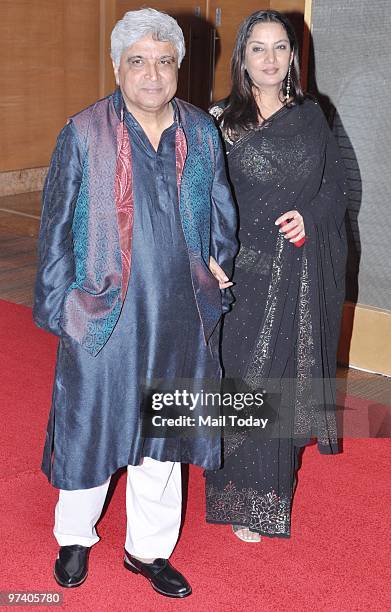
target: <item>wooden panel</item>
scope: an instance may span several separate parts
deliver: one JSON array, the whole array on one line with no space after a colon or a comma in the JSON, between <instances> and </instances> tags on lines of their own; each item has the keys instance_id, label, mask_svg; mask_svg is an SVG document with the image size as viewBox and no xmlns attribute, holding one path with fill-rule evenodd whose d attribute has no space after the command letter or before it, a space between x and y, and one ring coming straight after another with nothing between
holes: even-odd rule
<instances>
[{"instance_id":1,"label":"wooden panel","mask_svg":"<svg viewBox=\"0 0 391 612\"><path fill-rule=\"evenodd\" d=\"M99 95L99 42L100 16L98 0L65 0L64 5L64 64L65 86L65 112L67 116L79 111L96 100Z\"/></svg>"},{"instance_id":2,"label":"wooden panel","mask_svg":"<svg viewBox=\"0 0 391 612\"><path fill-rule=\"evenodd\" d=\"M111 45L111 32L117 20L117 0L100 0L100 53L99 68L100 72L99 77L99 99L111 93L115 87L115 82L110 53Z\"/></svg>"},{"instance_id":3,"label":"wooden panel","mask_svg":"<svg viewBox=\"0 0 391 612\"><path fill-rule=\"evenodd\" d=\"M311 0L270 0L270 8L284 13L290 20L295 30L299 42L301 65L301 81L304 89L307 85L307 76L309 56L310 24Z\"/></svg>"},{"instance_id":4,"label":"wooden panel","mask_svg":"<svg viewBox=\"0 0 391 612\"><path fill-rule=\"evenodd\" d=\"M118 20L123 17L124 13L130 10L137 10L147 6L166 13L176 18L177 15L194 15L196 7L200 7L201 11L201 16L205 16L206 8L206 4L205 0L200 1L194 0L154 0L150 5L144 4L136 0L117 0L116 18Z\"/></svg>"},{"instance_id":5,"label":"wooden panel","mask_svg":"<svg viewBox=\"0 0 391 612\"><path fill-rule=\"evenodd\" d=\"M298 12L304 14L305 4L305 0L270 0L270 9L282 12L286 14L293 12Z\"/></svg>"},{"instance_id":6,"label":"wooden panel","mask_svg":"<svg viewBox=\"0 0 391 612\"><path fill-rule=\"evenodd\" d=\"M111 30L114 24L126 11L140 8L140 2L132 0L42 0L0 0L0 52L3 60L0 66L0 171L47 166L59 130L64 124L67 117L113 90L114 82L109 54ZM232 49L238 26L247 15L256 10L269 7L270 2L250 0L240 3L235 0L156 0L152 6L175 16L185 32L187 54L180 71L178 95L204 108L209 105L213 82L213 47L216 53L216 69L213 93L216 100L228 94L230 85L229 66ZM301 5L311 0L273 2L274 7L299 10ZM217 29L217 40L213 34L216 8L222 8L222 24ZM198 8L199 17L194 16Z\"/></svg>"},{"instance_id":7,"label":"wooden panel","mask_svg":"<svg viewBox=\"0 0 391 612\"><path fill-rule=\"evenodd\" d=\"M215 54L215 66L214 81L212 95L212 100L217 101L227 96L230 90L230 65L231 57L239 25L247 16L256 11L269 8L269 1L255 0L246 0L240 3L236 0L210 0L209 5L209 19L215 26L216 22L216 10L221 8L221 25L216 25Z\"/></svg>"},{"instance_id":8,"label":"wooden panel","mask_svg":"<svg viewBox=\"0 0 391 612\"><path fill-rule=\"evenodd\" d=\"M59 0L3 0L0 4L0 54L3 59L0 66L0 116L1 134L0 171L43 166L47 165L55 140L56 135L68 116L92 102L98 95L99 61L99 0L69 0L65 2Z\"/></svg>"},{"instance_id":9,"label":"wooden panel","mask_svg":"<svg viewBox=\"0 0 391 612\"><path fill-rule=\"evenodd\" d=\"M304 18L303 33L302 48L301 59L301 78L303 89L307 91L308 85L308 78L310 58L310 54L312 19L312 0L305 0Z\"/></svg>"},{"instance_id":10,"label":"wooden panel","mask_svg":"<svg viewBox=\"0 0 391 612\"><path fill-rule=\"evenodd\" d=\"M56 126L60 126L64 113L63 42L62 22L63 18L62 3L47 1L42 2L6 0L0 4L0 56L7 59L1 62L0 73L0 88L2 93L0 104L0 122L2 130L0 160L0 170L4 170L43 165L47 163L48 153L53 143L53 134Z\"/></svg>"},{"instance_id":11,"label":"wooden panel","mask_svg":"<svg viewBox=\"0 0 391 612\"><path fill-rule=\"evenodd\" d=\"M270 0L270 8L285 14L291 22L295 30L299 43L300 49L302 49L303 43L304 21L304 15L306 7L306 0Z\"/></svg>"}]
</instances>

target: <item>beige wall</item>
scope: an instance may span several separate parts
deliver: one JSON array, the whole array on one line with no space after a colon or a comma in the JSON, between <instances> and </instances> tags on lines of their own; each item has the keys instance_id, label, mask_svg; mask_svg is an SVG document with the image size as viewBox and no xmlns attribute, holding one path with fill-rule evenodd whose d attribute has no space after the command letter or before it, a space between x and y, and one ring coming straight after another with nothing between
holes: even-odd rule
<instances>
[{"instance_id":1,"label":"beige wall","mask_svg":"<svg viewBox=\"0 0 391 612\"><path fill-rule=\"evenodd\" d=\"M356 368L391 376L391 312L368 306L346 302L343 313L339 346L338 355L339 362Z\"/></svg>"}]
</instances>

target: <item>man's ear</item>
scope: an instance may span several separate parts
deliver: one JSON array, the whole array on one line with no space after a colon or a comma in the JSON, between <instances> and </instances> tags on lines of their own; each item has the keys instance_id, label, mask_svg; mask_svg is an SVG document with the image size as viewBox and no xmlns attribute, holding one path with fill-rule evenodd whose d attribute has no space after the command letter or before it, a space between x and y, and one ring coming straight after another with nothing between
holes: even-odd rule
<instances>
[{"instance_id":1,"label":"man's ear","mask_svg":"<svg viewBox=\"0 0 391 612\"><path fill-rule=\"evenodd\" d=\"M116 65L113 59L112 62L113 68L116 84L119 85L119 66Z\"/></svg>"}]
</instances>

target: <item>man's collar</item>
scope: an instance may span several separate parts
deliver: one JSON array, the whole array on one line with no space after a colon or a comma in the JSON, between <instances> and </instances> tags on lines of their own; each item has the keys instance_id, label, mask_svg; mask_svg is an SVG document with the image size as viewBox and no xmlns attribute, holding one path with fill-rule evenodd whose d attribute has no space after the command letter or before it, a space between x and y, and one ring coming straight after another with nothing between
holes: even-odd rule
<instances>
[{"instance_id":1,"label":"man's collar","mask_svg":"<svg viewBox=\"0 0 391 612\"><path fill-rule=\"evenodd\" d=\"M173 107L174 115L174 122L176 122L179 128L180 126L181 128L181 120L179 108L177 102L175 98L174 97L171 101Z\"/></svg>"},{"instance_id":2,"label":"man's collar","mask_svg":"<svg viewBox=\"0 0 391 612\"><path fill-rule=\"evenodd\" d=\"M124 121L124 109L125 107L122 94L120 89L121 88L117 87L114 92L113 95L113 104L117 115L120 121Z\"/></svg>"}]
</instances>

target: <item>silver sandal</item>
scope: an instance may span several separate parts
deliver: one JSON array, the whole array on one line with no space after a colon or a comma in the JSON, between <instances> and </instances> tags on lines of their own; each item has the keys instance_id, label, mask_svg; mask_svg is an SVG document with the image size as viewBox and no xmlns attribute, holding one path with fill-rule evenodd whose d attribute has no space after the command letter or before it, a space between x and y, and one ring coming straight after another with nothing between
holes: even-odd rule
<instances>
[{"instance_id":1,"label":"silver sandal","mask_svg":"<svg viewBox=\"0 0 391 612\"><path fill-rule=\"evenodd\" d=\"M242 541L250 543L257 543L261 541L261 537L259 533L250 530L247 526L239 525L232 525L232 530L235 535Z\"/></svg>"}]
</instances>

